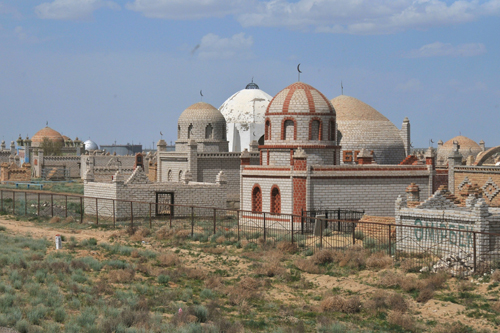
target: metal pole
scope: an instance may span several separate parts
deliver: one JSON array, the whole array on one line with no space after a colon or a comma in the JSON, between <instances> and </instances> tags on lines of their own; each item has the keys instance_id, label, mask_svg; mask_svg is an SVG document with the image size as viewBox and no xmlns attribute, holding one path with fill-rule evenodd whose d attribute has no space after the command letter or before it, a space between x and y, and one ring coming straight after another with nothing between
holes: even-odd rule
<instances>
[{"instance_id":1,"label":"metal pole","mask_svg":"<svg viewBox=\"0 0 500 333\"><path fill-rule=\"evenodd\" d=\"M152 227L152 205L153 204L149 203L149 226L151 230Z\"/></svg>"},{"instance_id":2,"label":"metal pole","mask_svg":"<svg viewBox=\"0 0 500 333\"><path fill-rule=\"evenodd\" d=\"M474 268L474 272L476 272L477 258L476 241L476 232L473 232L473 258L474 264L473 262Z\"/></svg>"},{"instance_id":3,"label":"metal pole","mask_svg":"<svg viewBox=\"0 0 500 333\"><path fill-rule=\"evenodd\" d=\"M216 210L214 207L213 212L213 231L215 235L216 232Z\"/></svg>"},{"instance_id":4,"label":"metal pole","mask_svg":"<svg viewBox=\"0 0 500 333\"><path fill-rule=\"evenodd\" d=\"M4 210L3 195L3 190L0 190L0 194L1 208L2 212Z\"/></svg>"},{"instance_id":5,"label":"metal pole","mask_svg":"<svg viewBox=\"0 0 500 333\"><path fill-rule=\"evenodd\" d=\"M95 199L96 205L96 210L95 208L96 212L96 225L99 225L98 209L98 198Z\"/></svg>"},{"instance_id":6,"label":"metal pole","mask_svg":"<svg viewBox=\"0 0 500 333\"><path fill-rule=\"evenodd\" d=\"M134 226L134 222L133 207L133 203L134 202L130 201L131 218L131 228L132 230Z\"/></svg>"},{"instance_id":7,"label":"metal pole","mask_svg":"<svg viewBox=\"0 0 500 333\"><path fill-rule=\"evenodd\" d=\"M264 211L263 216L263 235L265 241L266 239L266 216Z\"/></svg>"},{"instance_id":8,"label":"metal pole","mask_svg":"<svg viewBox=\"0 0 500 333\"><path fill-rule=\"evenodd\" d=\"M194 232L194 206L191 206L191 236L193 236Z\"/></svg>"},{"instance_id":9,"label":"metal pole","mask_svg":"<svg viewBox=\"0 0 500 333\"><path fill-rule=\"evenodd\" d=\"M355 245L355 224L352 222L351 221L352 225L352 237L353 245Z\"/></svg>"},{"instance_id":10,"label":"metal pole","mask_svg":"<svg viewBox=\"0 0 500 333\"><path fill-rule=\"evenodd\" d=\"M291 242L293 245L294 241L294 215L291 215Z\"/></svg>"},{"instance_id":11,"label":"metal pole","mask_svg":"<svg viewBox=\"0 0 500 333\"><path fill-rule=\"evenodd\" d=\"M28 203L27 198L27 192L24 192L25 200L25 216L27 216L27 201Z\"/></svg>"},{"instance_id":12,"label":"metal pole","mask_svg":"<svg viewBox=\"0 0 500 333\"><path fill-rule=\"evenodd\" d=\"M323 247L323 233L324 221L321 221L320 219L321 224L320 222L320 232L321 230L320 237L320 249L324 248Z\"/></svg>"},{"instance_id":13,"label":"metal pole","mask_svg":"<svg viewBox=\"0 0 500 333\"><path fill-rule=\"evenodd\" d=\"M67 219L68 215L68 197L66 194L65 199L65 216Z\"/></svg>"},{"instance_id":14,"label":"metal pole","mask_svg":"<svg viewBox=\"0 0 500 333\"><path fill-rule=\"evenodd\" d=\"M37 198L38 196L37 200L38 200L37 210L37 214L38 218L40 215L40 193L38 193Z\"/></svg>"},{"instance_id":15,"label":"metal pole","mask_svg":"<svg viewBox=\"0 0 500 333\"><path fill-rule=\"evenodd\" d=\"M240 239L240 225L239 221L240 221L239 215L240 211L239 210L235 211L237 212L237 232L238 242Z\"/></svg>"},{"instance_id":16,"label":"metal pole","mask_svg":"<svg viewBox=\"0 0 500 333\"><path fill-rule=\"evenodd\" d=\"M304 232L304 211L305 210L301 209L301 233L303 236Z\"/></svg>"},{"instance_id":17,"label":"metal pole","mask_svg":"<svg viewBox=\"0 0 500 333\"><path fill-rule=\"evenodd\" d=\"M116 228L116 218L115 203L115 199L112 200L113 206L113 228Z\"/></svg>"},{"instance_id":18,"label":"metal pole","mask_svg":"<svg viewBox=\"0 0 500 333\"><path fill-rule=\"evenodd\" d=\"M173 210L171 209L173 208L171 203L170 205L169 203L170 209L170 228L172 228Z\"/></svg>"},{"instance_id":19,"label":"metal pole","mask_svg":"<svg viewBox=\"0 0 500 333\"><path fill-rule=\"evenodd\" d=\"M84 198L80 197L80 215L81 221L80 219L80 224L83 223L84 214L83 199Z\"/></svg>"},{"instance_id":20,"label":"metal pole","mask_svg":"<svg viewBox=\"0 0 500 333\"><path fill-rule=\"evenodd\" d=\"M337 213L338 217L338 231L340 234L341 228L341 221L340 223L341 216L340 207L338 210L338 215Z\"/></svg>"},{"instance_id":21,"label":"metal pole","mask_svg":"<svg viewBox=\"0 0 500 333\"><path fill-rule=\"evenodd\" d=\"M392 249L391 234L391 226L392 225L388 224L388 229L389 245L389 254L391 257L392 253Z\"/></svg>"},{"instance_id":22,"label":"metal pole","mask_svg":"<svg viewBox=\"0 0 500 333\"><path fill-rule=\"evenodd\" d=\"M15 217L15 193L13 190L13 214Z\"/></svg>"},{"instance_id":23,"label":"metal pole","mask_svg":"<svg viewBox=\"0 0 500 333\"><path fill-rule=\"evenodd\" d=\"M52 218L54 216L53 207L54 207L53 202L53 194L51 194L51 214Z\"/></svg>"}]
</instances>

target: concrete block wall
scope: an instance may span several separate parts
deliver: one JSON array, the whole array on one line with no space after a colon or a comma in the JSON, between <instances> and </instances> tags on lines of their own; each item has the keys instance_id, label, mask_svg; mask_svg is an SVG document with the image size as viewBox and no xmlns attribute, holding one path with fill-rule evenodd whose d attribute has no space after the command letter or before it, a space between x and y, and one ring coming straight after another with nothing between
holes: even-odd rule
<instances>
[{"instance_id":1,"label":"concrete block wall","mask_svg":"<svg viewBox=\"0 0 500 333\"><path fill-rule=\"evenodd\" d=\"M244 177L242 184L243 188L242 189L243 196L240 200L240 206L242 210L251 211L252 209L252 191L255 184L259 185L262 192L262 212L270 212L271 208L271 188L276 185L279 188L281 197L281 214L292 214L292 208L293 198L292 194L293 184L290 178L249 178Z\"/></svg>"},{"instance_id":2,"label":"concrete block wall","mask_svg":"<svg viewBox=\"0 0 500 333\"><path fill-rule=\"evenodd\" d=\"M46 169L57 168L61 168L70 169L70 178L80 178L81 171L80 170L81 156L43 156L42 164L42 168ZM40 163L40 161L37 162Z\"/></svg>"}]
</instances>

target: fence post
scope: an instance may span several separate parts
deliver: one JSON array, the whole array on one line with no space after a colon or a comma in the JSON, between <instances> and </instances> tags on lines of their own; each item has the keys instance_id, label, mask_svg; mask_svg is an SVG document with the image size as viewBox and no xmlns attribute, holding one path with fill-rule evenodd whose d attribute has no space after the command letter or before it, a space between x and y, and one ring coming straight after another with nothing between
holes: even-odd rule
<instances>
[{"instance_id":1,"label":"fence post","mask_svg":"<svg viewBox=\"0 0 500 333\"><path fill-rule=\"evenodd\" d=\"M149 203L149 226L151 230L152 227L152 205L153 204Z\"/></svg>"},{"instance_id":2,"label":"fence post","mask_svg":"<svg viewBox=\"0 0 500 333\"><path fill-rule=\"evenodd\" d=\"M80 224L83 223L84 214L83 199L84 198L80 197L80 213L81 217L80 215L81 221L80 219Z\"/></svg>"},{"instance_id":3,"label":"fence post","mask_svg":"<svg viewBox=\"0 0 500 333\"><path fill-rule=\"evenodd\" d=\"M134 227L134 222L133 207L133 203L134 202L130 201L131 218L131 227L132 231Z\"/></svg>"},{"instance_id":4,"label":"fence post","mask_svg":"<svg viewBox=\"0 0 500 333\"><path fill-rule=\"evenodd\" d=\"M172 228L173 210L171 209L173 208L171 203L170 205L169 203L170 209L170 228Z\"/></svg>"},{"instance_id":5,"label":"fence post","mask_svg":"<svg viewBox=\"0 0 500 333\"><path fill-rule=\"evenodd\" d=\"M96 225L99 225L98 209L98 198L95 198L96 206L95 204L96 208L95 206L96 214Z\"/></svg>"},{"instance_id":6,"label":"fence post","mask_svg":"<svg viewBox=\"0 0 500 333\"><path fill-rule=\"evenodd\" d=\"M215 235L216 233L216 210L214 207L213 212L213 231Z\"/></svg>"},{"instance_id":7,"label":"fence post","mask_svg":"<svg viewBox=\"0 0 500 333\"><path fill-rule=\"evenodd\" d=\"M52 218L54 216L54 212L53 207L54 207L53 200L53 194L51 194L51 214Z\"/></svg>"},{"instance_id":8,"label":"fence post","mask_svg":"<svg viewBox=\"0 0 500 333\"><path fill-rule=\"evenodd\" d=\"M24 192L25 200L25 206L24 204L25 208L25 216L27 216L27 203L28 205L27 196L27 192Z\"/></svg>"},{"instance_id":9,"label":"fence post","mask_svg":"<svg viewBox=\"0 0 500 333\"><path fill-rule=\"evenodd\" d=\"M67 219L68 215L68 197L66 194L65 199L65 216Z\"/></svg>"},{"instance_id":10,"label":"fence post","mask_svg":"<svg viewBox=\"0 0 500 333\"><path fill-rule=\"evenodd\" d=\"M353 245L355 245L355 224L352 222L351 221L352 225L352 237Z\"/></svg>"},{"instance_id":11,"label":"fence post","mask_svg":"<svg viewBox=\"0 0 500 333\"><path fill-rule=\"evenodd\" d=\"M477 258L476 241L476 232L473 232L473 262L474 274L476 271Z\"/></svg>"},{"instance_id":12,"label":"fence post","mask_svg":"<svg viewBox=\"0 0 500 333\"><path fill-rule=\"evenodd\" d=\"M13 214L15 217L15 191L13 191Z\"/></svg>"},{"instance_id":13,"label":"fence post","mask_svg":"<svg viewBox=\"0 0 500 333\"><path fill-rule=\"evenodd\" d=\"M301 233L303 236L304 232L304 211L302 207L301 212Z\"/></svg>"},{"instance_id":14,"label":"fence post","mask_svg":"<svg viewBox=\"0 0 500 333\"><path fill-rule=\"evenodd\" d=\"M0 195L1 207L2 213L4 209L3 196L3 190L0 190Z\"/></svg>"},{"instance_id":15,"label":"fence post","mask_svg":"<svg viewBox=\"0 0 500 333\"><path fill-rule=\"evenodd\" d=\"M341 221L340 223L341 216L341 212L339 207L337 214L338 220L338 230L339 234L341 230Z\"/></svg>"},{"instance_id":16,"label":"fence post","mask_svg":"<svg viewBox=\"0 0 500 333\"><path fill-rule=\"evenodd\" d=\"M389 245L389 256L393 255L392 254L392 249L391 234L391 224L388 224L388 229Z\"/></svg>"},{"instance_id":17,"label":"fence post","mask_svg":"<svg viewBox=\"0 0 500 333\"><path fill-rule=\"evenodd\" d=\"M116 219L115 204L115 199L112 200L113 206L113 228L116 228Z\"/></svg>"},{"instance_id":18,"label":"fence post","mask_svg":"<svg viewBox=\"0 0 500 333\"><path fill-rule=\"evenodd\" d=\"M291 215L291 242L293 245L294 241L294 215Z\"/></svg>"},{"instance_id":19,"label":"fence post","mask_svg":"<svg viewBox=\"0 0 500 333\"><path fill-rule=\"evenodd\" d=\"M194 206L191 206L191 238L194 234Z\"/></svg>"},{"instance_id":20,"label":"fence post","mask_svg":"<svg viewBox=\"0 0 500 333\"><path fill-rule=\"evenodd\" d=\"M240 241L240 216L239 218L240 211L238 210L236 211L237 215L237 233L238 241Z\"/></svg>"},{"instance_id":21,"label":"fence post","mask_svg":"<svg viewBox=\"0 0 500 333\"><path fill-rule=\"evenodd\" d=\"M323 235L324 221L320 219L320 249L324 248L323 247ZM318 219L317 216L316 219ZM325 215L326 217L326 214Z\"/></svg>"},{"instance_id":22,"label":"fence post","mask_svg":"<svg viewBox=\"0 0 500 333\"><path fill-rule=\"evenodd\" d=\"M264 242L266 239L266 215L264 211L263 216L263 232Z\"/></svg>"},{"instance_id":23,"label":"fence post","mask_svg":"<svg viewBox=\"0 0 500 333\"><path fill-rule=\"evenodd\" d=\"M38 202L37 209L37 216L40 217L40 193L38 193L37 198Z\"/></svg>"}]
</instances>

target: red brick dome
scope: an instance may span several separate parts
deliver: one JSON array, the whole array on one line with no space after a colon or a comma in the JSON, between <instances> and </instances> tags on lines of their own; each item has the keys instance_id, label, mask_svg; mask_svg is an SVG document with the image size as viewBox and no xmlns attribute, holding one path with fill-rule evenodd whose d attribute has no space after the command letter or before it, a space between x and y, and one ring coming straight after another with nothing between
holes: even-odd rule
<instances>
[{"instance_id":1,"label":"red brick dome","mask_svg":"<svg viewBox=\"0 0 500 333\"><path fill-rule=\"evenodd\" d=\"M42 143L44 139L44 138L48 138L50 141L64 143L64 139L62 135L58 132L47 126L47 127L43 128L36 133L31 139L33 143Z\"/></svg>"},{"instance_id":2,"label":"red brick dome","mask_svg":"<svg viewBox=\"0 0 500 333\"><path fill-rule=\"evenodd\" d=\"M278 113L298 113L302 114L306 113L311 114L326 114L335 115L335 111L330 101L319 91L313 87L303 82L296 82L283 89L273 98L268 107L265 116Z\"/></svg>"}]
</instances>

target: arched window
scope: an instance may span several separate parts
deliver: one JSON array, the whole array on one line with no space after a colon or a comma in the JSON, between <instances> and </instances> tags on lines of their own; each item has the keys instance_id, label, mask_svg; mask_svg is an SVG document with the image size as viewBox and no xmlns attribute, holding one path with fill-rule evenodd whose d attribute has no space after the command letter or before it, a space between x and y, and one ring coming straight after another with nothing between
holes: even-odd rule
<instances>
[{"instance_id":1,"label":"arched window","mask_svg":"<svg viewBox=\"0 0 500 333\"><path fill-rule=\"evenodd\" d=\"M172 170L169 170L168 173L167 179L170 183L171 182L173 181L172 177L173 179L173 174Z\"/></svg>"},{"instance_id":2,"label":"arched window","mask_svg":"<svg viewBox=\"0 0 500 333\"><path fill-rule=\"evenodd\" d=\"M335 121L333 118L329 123L329 131L328 140L331 141L335 141L336 139L335 133L336 131Z\"/></svg>"},{"instance_id":3,"label":"arched window","mask_svg":"<svg viewBox=\"0 0 500 333\"><path fill-rule=\"evenodd\" d=\"M208 124L205 129L205 139L213 139L213 128L211 124Z\"/></svg>"},{"instance_id":4,"label":"arched window","mask_svg":"<svg viewBox=\"0 0 500 333\"><path fill-rule=\"evenodd\" d=\"M188 128L187 138L190 139L193 133L192 134L193 130L193 126L191 123Z\"/></svg>"},{"instance_id":5,"label":"arched window","mask_svg":"<svg viewBox=\"0 0 500 333\"><path fill-rule=\"evenodd\" d=\"M223 124L222 131L222 140L227 140L227 133L226 124Z\"/></svg>"},{"instance_id":6,"label":"arched window","mask_svg":"<svg viewBox=\"0 0 500 333\"><path fill-rule=\"evenodd\" d=\"M286 120L284 123L283 139L288 141L292 141L294 140L295 124L293 120Z\"/></svg>"},{"instance_id":7,"label":"arched window","mask_svg":"<svg viewBox=\"0 0 500 333\"><path fill-rule=\"evenodd\" d=\"M181 135L181 128L179 124L178 126L178 139L180 139Z\"/></svg>"},{"instance_id":8,"label":"arched window","mask_svg":"<svg viewBox=\"0 0 500 333\"><path fill-rule=\"evenodd\" d=\"M183 171L181 171L183 170L179 171L179 177L178 181L181 181L183 176Z\"/></svg>"},{"instance_id":9,"label":"arched window","mask_svg":"<svg viewBox=\"0 0 500 333\"><path fill-rule=\"evenodd\" d=\"M271 124L270 120L266 120L265 125L265 135L264 140L271 140Z\"/></svg>"},{"instance_id":10,"label":"arched window","mask_svg":"<svg viewBox=\"0 0 500 333\"><path fill-rule=\"evenodd\" d=\"M281 197L279 188L275 185L271 190L271 196L270 209L271 213L278 214L282 213L281 212Z\"/></svg>"},{"instance_id":11,"label":"arched window","mask_svg":"<svg viewBox=\"0 0 500 333\"><path fill-rule=\"evenodd\" d=\"M255 185L252 191L252 211L255 212L262 212L262 194L261 189L259 185Z\"/></svg>"},{"instance_id":12,"label":"arched window","mask_svg":"<svg viewBox=\"0 0 500 333\"><path fill-rule=\"evenodd\" d=\"M311 121L310 125L309 140L321 140L322 138L321 124L320 120L319 120L316 119Z\"/></svg>"}]
</instances>

